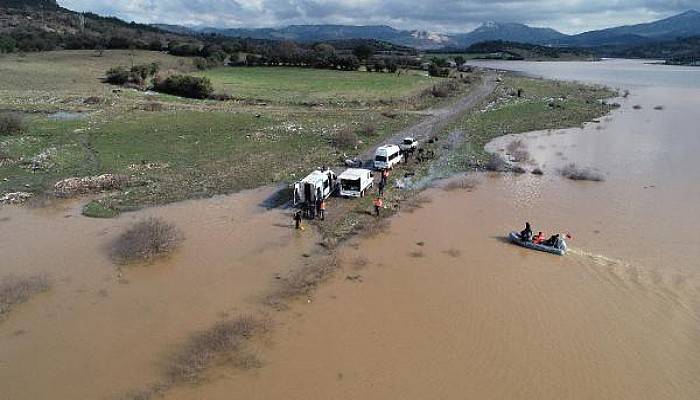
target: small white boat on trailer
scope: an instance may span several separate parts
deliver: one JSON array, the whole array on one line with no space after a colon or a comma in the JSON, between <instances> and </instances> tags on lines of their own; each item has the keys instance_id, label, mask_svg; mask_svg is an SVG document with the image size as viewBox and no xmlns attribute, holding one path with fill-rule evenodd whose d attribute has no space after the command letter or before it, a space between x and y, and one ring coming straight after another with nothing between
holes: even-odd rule
<instances>
[{"instance_id":1,"label":"small white boat on trailer","mask_svg":"<svg viewBox=\"0 0 700 400\"><path fill-rule=\"evenodd\" d=\"M541 244L537 244L527 240L522 240L518 232L510 232L509 237L510 241L520 246L535 250L546 252L562 256L566 254L567 250L567 246L565 241L561 237L559 240L559 246L548 246Z\"/></svg>"}]
</instances>

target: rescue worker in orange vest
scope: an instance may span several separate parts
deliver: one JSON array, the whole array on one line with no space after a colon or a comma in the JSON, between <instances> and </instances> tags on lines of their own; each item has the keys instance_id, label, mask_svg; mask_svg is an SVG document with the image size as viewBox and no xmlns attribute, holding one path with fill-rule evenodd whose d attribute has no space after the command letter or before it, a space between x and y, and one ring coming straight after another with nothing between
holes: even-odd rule
<instances>
[{"instance_id":1,"label":"rescue worker in orange vest","mask_svg":"<svg viewBox=\"0 0 700 400\"><path fill-rule=\"evenodd\" d=\"M326 210L325 200L323 199L321 199L319 203L319 216L321 220L325 220L325 208Z\"/></svg>"},{"instance_id":2,"label":"rescue worker in orange vest","mask_svg":"<svg viewBox=\"0 0 700 400\"><path fill-rule=\"evenodd\" d=\"M378 217L380 213L380 209L383 208L383 201L381 197L377 197L374 201L375 212L377 217Z\"/></svg>"},{"instance_id":3,"label":"rescue worker in orange vest","mask_svg":"<svg viewBox=\"0 0 700 400\"><path fill-rule=\"evenodd\" d=\"M389 173L389 170L388 169L384 169L382 172L381 176L381 180L385 185L388 181Z\"/></svg>"}]
</instances>

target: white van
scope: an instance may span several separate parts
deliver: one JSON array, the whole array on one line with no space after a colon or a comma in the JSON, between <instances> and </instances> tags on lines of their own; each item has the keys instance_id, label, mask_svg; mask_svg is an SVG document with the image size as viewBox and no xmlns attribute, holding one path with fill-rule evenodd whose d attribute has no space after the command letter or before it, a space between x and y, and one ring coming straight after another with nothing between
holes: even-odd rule
<instances>
[{"instance_id":1,"label":"white van","mask_svg":"<svg viewBox=\"0 0 700 400\"><path fill-rule=\"evenodd\" d=\"M338 176L340 191L340 195L346 197L363 197L367 191L369 189L373 187L373 178L372 173L369 169L349 168Z\"/></svg>"},{"instance_id":2,"label":"white van","mask_svg":"<svg viewBox=\"0 0 700 400\"><path fill-rule=\"evenodd\" d=\"M374 164L374 168L379 170L384 169L392 169L394 165L398 164L403 160L403 156L399 147L395 145L385 145L378 148L375 152Z\"/></svg>"},{"instance_id":3,"label":"white van","mask_svg":"<svg viewBox=\"0 0 700 400\"><path fill-rule=\"evenodd\" d=\"M329 169L322 170L315 170L303 179L294 185L294 204L301 203L306 203L313 204L320 199L326 199L335 191L337 184L337 177L333 171Z\"/></svg>"}]
</instances>

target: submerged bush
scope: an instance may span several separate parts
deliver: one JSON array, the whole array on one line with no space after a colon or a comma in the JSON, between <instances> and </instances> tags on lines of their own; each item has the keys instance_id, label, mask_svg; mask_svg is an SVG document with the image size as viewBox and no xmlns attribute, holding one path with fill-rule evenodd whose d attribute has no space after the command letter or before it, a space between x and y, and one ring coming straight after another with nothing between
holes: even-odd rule
<instances>
[{"instance_id":1,"label":"submerged bush","mask_svg":"<svg viewBox=\"0 0 700 400\"><path fill-rule=\"evenodd\" d=\"M172 251L182 242L182 235L175 226L155 217L151 217L137 223L119 236L114 242L112 246L111 253L113 260L120 263L128 263L132 262L145 261Z\"/></svg>"},{"instance_id":2,"label":"submerged bush","mask_svg":"<svg viewBox=\"0 0 700 400\"><path fill-rule=\"evenodd\" d=\"M19 277L11 275L4 278L0 283L0 317L10 312L13 307L29 300L34 295L48 290L50 285L48 279L45 275L36 275L24 277Z\"/></svg>"},{"instance_id":3,"label":"submerged bush","mask_svg":"<svg viewBox=\"0 0 700 400\"><path fill-rule=\"evenodd\" d=\"M603 175L589 168L579 167L574 163L570 163L560 170L560 174L564 177L573 180L600 181L605 180Z\"/></svg>"},{"instance_id":4,"label":"submerged bush","mask_svg":"<svg viewBox=\"0 0 700 400\"><path fill-rule=\"evenodd\" d=\"M245 369L257 367L261 364L257 357L244 349L245 342L250 340L257 335L269 331L271 322L248 316L241 316L232 320L219 322L214 326L191 337L181 351L176 354L168 368L168 376L173 382L192 381L198 381L202 372L208 368L219 357L229 354L229 360L234 362L237 367Z\"/></svg>"},{"instance_id":5,"label":"submerged bush","mask_svg":"<svg viewBox=\"0 0 700 400\"><path fill-rule=\"evenodd\" d=\"M25 133L27 130L27 125L25 120L23 116L18 113L6 112L0 114L0 135L19 135Z\"/></svg>"}]
</instances>

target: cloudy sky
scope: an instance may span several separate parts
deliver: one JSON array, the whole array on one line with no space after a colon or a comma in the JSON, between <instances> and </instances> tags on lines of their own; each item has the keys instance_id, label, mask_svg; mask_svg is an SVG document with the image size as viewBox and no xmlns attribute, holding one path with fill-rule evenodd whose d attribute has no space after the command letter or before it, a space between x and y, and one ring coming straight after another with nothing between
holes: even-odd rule
<instances>
[{"instance_id":1,"label":"cloudy sky","mask_svg":"<svg viewBox=\"0 0 700 400\"><path fill-rule=\"evenodd\" d=\"M221 27L274 27L295 24L320 24L324 23L366 25L383 24L405 29L417 29L445 32L466 32L486 21L509 22L520 22L535 26L551 27L566 33L574 33L613 26L650 21L693 9L700 9L700 0L450 0L208 0L57 0L62 6L78 11L89 11L144 23L169 23L183 25L199 25Z\"/></svg>"}]
</instances>

